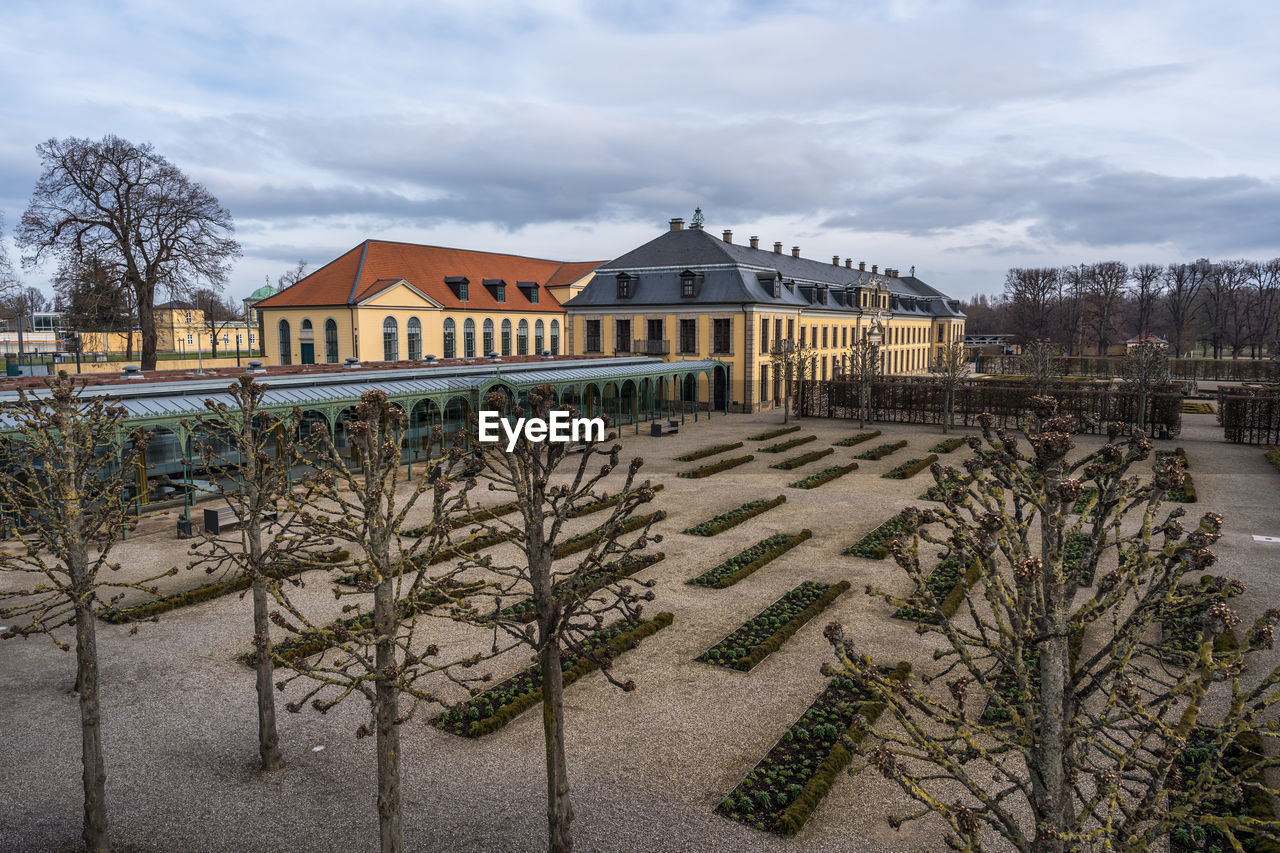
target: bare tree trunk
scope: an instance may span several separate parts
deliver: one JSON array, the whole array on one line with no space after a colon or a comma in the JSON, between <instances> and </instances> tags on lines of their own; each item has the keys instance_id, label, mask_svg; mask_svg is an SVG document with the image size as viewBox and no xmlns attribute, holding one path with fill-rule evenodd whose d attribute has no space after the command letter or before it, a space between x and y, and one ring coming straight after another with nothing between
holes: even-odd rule
<instances>
[{"instance_id":1,"label":"bare tree trunk","mask_svg":"<svg viewBox=\"0 0 1280 853\"><path fill-rule=\"evenodd\" d=\"M548 853L572 853L571 823L573 818L565 750L563 702L563 675L561 665L559 643L554 640L543 645L540 654L542 674L544 736L547 768Z\"/></svg>"},{"instance_id":2,"label":"bare tree trunk","mask_svg":"<svg viewBox=\"0 0 1280 853\"><path fill-rule=\"evenodd\" d=\"M254 639L256 654L256 681L259 745L261 769L268 771L280 770L285 765L280 751L276 720L273 686L274 674L269 627L268 600L265 580L260 574L255 576L253 581Z\"/></svg>"},{"instance_id":3,"label":"bare tree trunk","mask_svg":"<svg viewBox=\"0 0 1280 853\"><path fill-rule=\"evenodd\" d=\"M144 299L142 292L137 295L137 309L141 340L141 369L145 371L155 369L157 361L157 331L155 321L153 304L154 288L146 288L140 284L139 290L147 289L149 298Z\"/></svg>"},{"instance_id":4,"label":"bare tree trunk","mask_svg":"<svg viewBox=\"0 0 1280 853\"><path fill-rule=\"evenodd\" d=\"M109 853L111 848L108 833L105 792L105 767L102 749L96 640L94 617L86 605L78 602L76 607L77 667L77 683L81 716L82 742L82 772L84 795L84 818L82 835L88 853Z\"/></svg>"},{"instance_id":5,"label":"bare tree trunk","mask_svg":"<svg viewBox=\"0 0 1280 853\"><path fill-rule=\"evenodd\" d=\"M379 676L376 682L375 714L378 785L377 804L380 828L381 853L402 853L402 819L399 758L400 752L398 718L398 689L388 680ZM375 654L375 662L379 672L391 671L396 664L393 578L385 576L375 590L374 618L379 634Z\"/></svg>"}]
</instances>

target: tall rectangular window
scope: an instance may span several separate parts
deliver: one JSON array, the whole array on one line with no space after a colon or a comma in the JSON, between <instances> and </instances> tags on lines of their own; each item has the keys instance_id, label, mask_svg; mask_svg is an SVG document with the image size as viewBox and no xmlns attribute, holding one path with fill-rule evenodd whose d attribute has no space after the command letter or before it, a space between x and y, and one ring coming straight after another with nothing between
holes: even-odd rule
<instances>
[{"instance_id":1,"label":"tall rectangular window","mask_svg":"<svg viewBox=\"0 0 1280 853\"><path fill-rule=\"evenodd\" d=\"M794 333L795 320L789 318L787 321L787 341L793 342L795 338Z\"/></svg>"},{"instance_id":2,"label":"tall rectangular window","mask_svg":"<svg viewBox=\"0 0 1280 853\"><path fill-rule=\"evenodd\" d=\"M769 328L769 322L767 318L762 318L760 322L760 342L759 353L764 354L769 352L768 340Z\"/></svg>"},{"instance_id":3,"label":"tall rectangular window","mask_svg":"<svg viewBox=\"0 0 1280 853\"><path fill-rule=\"evenodd\" d=\"M806 327L801 324L800 330L800 334L799 345L802 349L806 344Z\"/></svg>"},{"instance_id":4,"label":"tall rectangular window","mask_svg":"<svg viewBox=\"0 0 1280 853\"><path fill-rule=\"evenodd\" d=\"M615 322L615 334L614 351L628 353L632 351L631 323L631 319L617 319Z\"/></svg>"},{"instance_id":5,"label":"tall rectangular window","mask_svg":"<svg viewBox=\"0 0 1280 853\"><path fill-rule=\"evenodd\" d=\"M589 319L585 321L585 332L584 351L588 353L597 353L602 352L602 321L598 319Z\"/></svg>"},{"instance_id":6,"label":"tall rectangular window","mask_svg":"<svg viewBox=\"0 0 1280 853\"><path fill-rule=\"evenodd\" d=\"M773 336L775 345L783 340L782 331L782 324L783 322L781 318L775 318L774 323L774 332Z\"/></svg>"},{"instance_id":7,"label":"tall rectangular window","mask_svg":"<svg viewBox=\"0 0 1280 853\"><path fill-rule=\"evenodd\" d=\"M495 287L495 298L497 302L505 302L505 284L500 284Z\"/></svg>"},{"instance_id":8,"label":"tall rectangular window","mask_svg":"<svg viewBox=\"0 0 1280 853\"><path fill-rule=\"evenodd\" d=\"M760 383L760 389L759 394L760 402L767 402L769 398L769 364L761 364Z\"/></svg>"},{"instance_id":9,"label":"tall rectangular window","mask_svg":"<svg viewBox=\"0 0 1280 853\"><path fill-rule=\"evenodd\" d=\"M732 321L728 318L715 318L713 322L713 354L728 354L732 352L731 340L732 336Z\"/></svg>"},{"instance_id":10,"label":"tall rectangular window","mask_svg":"<svg viewBox=\"0 0 1280 853\"><path fill-rule=\"evenodd\" d=\"M690 318L679 320L679 344L681 353L690 354L697 352L697 320Z\"/></svg>"},{"instance_id":11,"label":"tall rectangular window","mask_svg":"<svg viewBox=\"0 0 1280 853\"><path fill-rule=\"evenodd\" d=\"M829 327L824 325L822 328L822 345L823 349L828 348L828 331Z\"/></svg>"}]
</instances>

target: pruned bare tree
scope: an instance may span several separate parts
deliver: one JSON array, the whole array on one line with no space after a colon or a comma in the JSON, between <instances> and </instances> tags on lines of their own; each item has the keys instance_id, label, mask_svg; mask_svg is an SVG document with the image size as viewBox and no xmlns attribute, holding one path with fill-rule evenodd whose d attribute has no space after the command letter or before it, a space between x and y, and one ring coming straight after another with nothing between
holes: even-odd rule
<instances>
[{"instance_id":1,"label":"pruned bare tree","mask_svg":"<svg viewBox=\"0 0 1280 853\"><path fill-rule=\"evenodd\" d=\"M1150 455L1150 441L1141 432L1070 461L1076 424L1058 414L1054 400L1037 396L1026 447L1012 430L993 430L988 415L967 468L973 480L957 487L958 470L932 467L944 495L941 509L906 511L907 532L894 537L890 552L911 581L911 605L931 615L918 630L938 633L942 646L918 681L891 679L863 653L861 640L833 622L825 632L846 672L887 709L871 734L855 748L922 806L916 813L890 818L893 825L932 814L949 826L948 846L955 850L984 851L994 838L1023 853L1064 853L1081 850L1148 851L1181 825L1214 834L1218 849L1242 850L1242 838L1280 839L1277 822L1210 813L1212 802L1237 802L1247 791L1274 797L1264 772L1280 763L1247 741L1280 737L1265 721L1279 696L1280 668L1263 674L1248 687L1237 677L1256 650L1271 647L1278 610L1258 620L1235 654L1214 645L1238 620L1218 583L1187 582L1216 561L1209 547L1219 538L1223 518L1208 512L1190 532L1181 521L1185 509L1161 512L1162 496L1183 481L1182 463L1173 456L1158 462L1149 485L1128 473ZM959 610L951 613L929 587L933 548L974 567ZM1153 628L1176 611L1198 616L1188 649L1170 648ZM1105 553L1116 558L1092 594L1078 595ZM1095 503L1081 516L1071 514L1087 483L1097 490ZM1258 759L1248 770L1228 760L1239 749L1249 749ZM1197 747L1194 765L1186 756L1188 745Z\"/></svg>"},{"instance_id":2,"label":"pruned bare tree","mask_svg":"<svg viewBox=\"0 0 1280 853\"><path fill-rule=\"evenodd\" d=\"M43 169L16 234L27 264L35 264L51 255L66 263L94 257L119 265L123 284L132 290L141 334L141 359L143 370L155 369L158 334L153 311L157 289L162 288L181 296L201 283L217 289L226 280L230 261L240 255L240 245L234 240L232 216L206 188L190 179L148 144L136 145L113 135L98 141L77 138L51 139L36 147Z\"/></svg>"},{"instance_id":3,"label":"pruned bare tree","mask_svg":"<svg viewBox=\"0 0 1280 853\"><path fill-rule=\"evenodd\" d=\"M219 343L218 338L234 323L242 319L240 307L233 298L221 294L209 288L199 288L192 293L192 304L202 312L204 324L209 331L212 357L217 357Z\"/></svg>"},{"instance_id":4,"label":"pruned bare tree","mask_svg":"<svg viewBox=\"0 0 1280 853\"><path fill-rule=\"evenodd\" d=\"M1126 349L1126 354L1121 364L1121 372L1128 386L1135 391L1137 400L1134 428L1143 432L1146 428L1148 403L1156 389L1169 381L1170 369L1168 354L1164 346L1152 341L1142 341Z\"/></svg>"},{"instance_id":5,"label":"pruned bare tree","mask_svg":"<svg viewBox=\"0 0 1280 853\"><path fill-rule=\"evenodd\" d=\"M801 412L804 378L817 352L811 345L791 339L776 340L768 353L775 375L782 377L784 398L784 423L789 422L793 386L801 390L796 399L796 410Z\"/></svg>"},{"instance_id":6,"label":"pruned bare tree","mask_svg":"<svg viewBox=\"0 0 1280 853\"><path fill-rule=\"evenodd\" d=\"M860 336L856 329L848 351L851 376L858 382L859 403L858 408L859 428L864 427L867 422L872 420L871 393L874 382L882 373L882 358L879 344L874 342L865 330Z\"/></svg>"},{"instance_id":7,"label":"pruned bare tree","mask_svg":"<svg viewBox=\"0 0 1280 853\"><path fill-rule=\"evenodd\" d=\"M1053 382L1063 375L1063 363L1061 357L1061 348L1050 341L1041 339L1032 341L1025 346L1020 360L1021 368L1035 394L1040 395L1046 394Z\"/></svg>"},{"instance_id":8,"label":"pruned bare tree","mask_svg":"<svg viewBox=\"0 0 1280 853\"><path fill-rule=\"evenodd\" d=\"M937 379L943 391L944 397L944 406L942 426L945 435L954 424L955 408L955 395L971 372L971 363L968 351L961 340L943 345L937 349L931 371Z\"/></svg>"},{"instance_id":9,"label":"pruned bare tree","mask_svg":"<svg viewBox=\"0 0 1280 853\"><path fill-rule=\"evenodd\" d=\"M107 396L84 396L64 371L39 392L18 390L18 400L0 405L0 414L10 424L1 444L5 474L0 480L0 502L7 510L1 522L7 536L16 537L20 549L0 551L0 571L13 575L16 582L0 591L0 617L10 624L2 639L45 634L62 650L70 650L59 629L73 627L81 727L84 809L82 836L87 851L102 853L111 849L105 790L106 773L102 743L96 615L130 590L155 594L154 581L176 569L140 580L113 579L112 574L120 568L109 557L131 519L125 484L146 444L145 436L138 436L116 455L117 443L125 432L125 411Z\"/></svg>"},{"instance_id":10,"label":"pruned bare tree","mask_svg":"<svg viewBox=\"0 0 1280 853\"><path fill-rule=\"evenodd\" d=\"M515 642L531 647L537 660L542 693L547 788L548 852L571 853L573 812L565 747L562 658L569 657L595 662L611 684L629 692L635 682L618 680L611 671L613 649L596 641L602 628L639 626L644 601L653 600L652 583L628 578L637 566L636 554L662 538L649 530L662 513L638 517L635 512L654 498L648 481L636 481L644 460L634 457L626 467L624 479L611 494L604 490L606 479L618 467L621 445L613 443L616 434L590 436L570 453L566 443L534 442L522 435L509 451L503 444L480 444L482 467L477 479L502 497L519 505L517 513L479 522L477 532L510 538L520 557L512 562L487 556L467 559L497 577L494 592L532 597L535 616L532 631L520 612L505 610L500 596L491 611L480 615L480 621ZM616 498L590 547L555 569L558 549L568 538L568 521L590 504ZM511 417L547 419L556 406L553 388L542 386L529 390L527 407L514 406ZM485 409L508 412L507 395L494 391L485 400ZM639 517L645 523L636 530L628 523Z\"/></svg>"}]
</instances>

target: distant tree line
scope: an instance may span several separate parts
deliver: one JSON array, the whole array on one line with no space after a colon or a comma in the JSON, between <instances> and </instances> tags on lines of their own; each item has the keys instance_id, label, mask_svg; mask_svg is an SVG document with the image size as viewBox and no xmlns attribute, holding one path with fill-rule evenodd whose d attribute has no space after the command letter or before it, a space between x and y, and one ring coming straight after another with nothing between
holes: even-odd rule
<instances>
[{"instance_id":1,"label":"distant tree line","mask_svg":"<svg viewBox=\"0 0 1280 853\"><path fill-rule=\"evenodd\" d=\"M1011 334L1021 341L1051 340L1060 345L1065 355L1105 354L1107 348L1136 336L1157 335L1167 340L1175 357L1201 349L1211 357L1262 357L1280 333L1280 257L1265 261L1243 259L1184 263L1127 265L1117 260L1071 266L1008 269L1002 292L993 298L983 294L964 304L968 333Z\"/></svg>"}]
</instances>

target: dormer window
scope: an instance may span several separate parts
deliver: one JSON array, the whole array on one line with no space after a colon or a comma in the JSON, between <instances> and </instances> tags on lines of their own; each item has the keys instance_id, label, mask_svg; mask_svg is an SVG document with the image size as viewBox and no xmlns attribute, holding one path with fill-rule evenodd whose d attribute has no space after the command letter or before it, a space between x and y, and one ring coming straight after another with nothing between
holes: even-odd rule
<instances>
[{"instance_id":1,"label":"dormer window","mask_svg":"<svg viewBox=\"0 0 1280 853\"><path fill-rule=\"evenodd\" d=\"M621 273L616 276L617 284L617 296L620 300L629 298L633 295L634 281L633 277L625 273Z\"/></svg>"},{"instance_id":2,"label":"dormer window","mask_svg":"<svg viewBox=\"0 0 1280 853\"><path fill-rule=\"evenodd\" d=\"M681 294L682 298L691 298L695 296L695 292L696 274L687 270L680 274L681 284Z\"/></svg>"},{"instance_id":3,"label":"dormer window","mask_svg":"<svg viewBox=\"0 0 1280 853\"><path fill-rule=\"evenodd\" d=\"M505 296L505 281L501 279L483 279L483 285L488 288L497 302L503 303L506 301Z\"/></svg>"},{"instance_id":4,"label":"dormer window","mask_svg":"<svg viewBox=\"0 0 1280 853\"><path fill-rule=\"evenodd\" d=\"M794 280L786 280L784 284L788 292L794 292L795 284Z\"/></svg>"},{"instance_id":5,"label":"dormer window","mask_svg":"<svg viewBox=\"0 0 1280 853\"><path fill-rule=\"evenodd\" d=\"M518 281L517 286L525 295L529 302L536 304L538 303L538 285L536 281Z\"/></svg>"},{"instance_id":6,"label":"dormer window","mask_svg":"<svg viewBox=\"0 0 1280 853\"><path fill-rule=\"evenodd\" d=\"M782 285L780 279L775 278L773 282L773 298L780 298Z\"/></svg>"},{"instance_id":7,"label":"dormer window","mask_svg":"<svg viewBox=\"0 0 1280 853\"><path fill-rule=\"evenodd\" d=\"M446 276L444 280L447 286L451 288L460 301L468 301L468 288L469 280L463 276Z\"/></svg>"}]
</instances>

